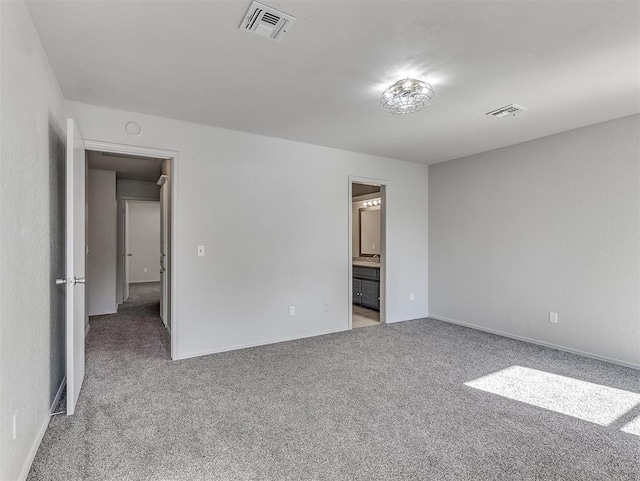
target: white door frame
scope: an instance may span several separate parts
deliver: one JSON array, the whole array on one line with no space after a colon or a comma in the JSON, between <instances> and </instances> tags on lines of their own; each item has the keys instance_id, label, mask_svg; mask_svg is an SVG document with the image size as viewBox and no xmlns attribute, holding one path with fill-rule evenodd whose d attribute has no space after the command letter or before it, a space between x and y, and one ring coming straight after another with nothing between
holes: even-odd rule
<instances>
[{"instance_id":1,"label":"white door frame","mask_svg":"<svg viewBox=\"0 0 640 481\"><path fill-rule=\"evenodd\" d=\"M118 239L117 240L118 266L120 270L120 275L117 274L116 282L119 284L123 292L123 299L117 298L118 304L125 303L124 297L125 271L125 238L126 230L125 225L126 221L124 212L125 206L125 201L129 200L140 201L159 202L156 198L137 196L118 196L117 198L118 216L119 220L117 228Z\"/></svg>"},{"instance_id":2,"label":"white door frame","mask_svg":"<svg viewBox=\"0 0 640 481\"><path fill-rule=\"evenodd\" d=\"M178 276L178 272L176 260L176 254L178 250L177 235L177 228L178 212L177 208L179 165L178 157L179 153L175 151L151 148L86 139L83 139L85 144L85 149L117 154L141 156L156 158L162 158L171 160L171 174L169 180L171 188L170 219L170 235L171 239L169 268L171 277L169 298L170 300L170 308L171 328L170 332L171 342L171 356L173 360L177 358L177 337L178 329L174 327L179 324L179 320L176 315L177 309L177 300L175 294L177 292Z\"/></svg>"},{"instance_id":3,"label":"white door frame","mask_svg":"<svg viewBox=\"0 0 640 481\"><path fill-rule=\"evenodd\" d=\"M132 283L128 281L127 273L130 273L130 264L127 269L126 263L131 261L130 256L126 251L131 249L127 249L130 231L129 216L129 209L132 204L154 204L161 207L161 203L160 200L147 198L137 198L128 196L124 196L120 198L123 201L125 213L123 217L123 235L124 239L123 246L123 257L124 261L123 270L123 284L127 284L127 292L129 289L128 284ZM126 303L126 300L122 301Z\"/></svg>"},{"instance_id":4,"label":"white door frame","mask_svg":"<svg viewBox=\"0 0 640 481\"><path fill-rule=\"evenodd\" d=\"M388 180L356 176L348 176L348 230L349 234L348 263L348 326L348 330L353 328L352 316L353 312L353 293L352 284L353 268L352 259L354 255L353 248L353 215L352 184L355 183L373 185L380 185L380 191L381 204L380 215L380 294L380 323L384 325L387 321L387 277L386 273L387 253L387 189L389 182Z\"/></svg>"},{"instance_id":5,"label":"white door frame","mask_svg":"<svg viewBox=\"0 0 640 481\"><path fill-rule=\"evenodd\" d=\"M129 291L130 265L129 257L131 256L130 252L129 225L129 206L126 200L123 202L122 225L122 233L123 237L122 250L123 254L122 277L123 284L122 289L123 289L122 304L126 303L130 295Z\"/></svg>"},{"instance_id":6,"label":"white door frame","mask_svg":"<svg viewBox=\"0 0 640 481\"><path fill-rule=\"evenodd\" d=\"M161 291L160 316L166 328L170 330L170 322L167 310L168 302L168 290L167 272L165 265L167 246L170 245L168 235L170 231L168 224L168 193L167 195L168 186L167 181L170 177L164 174L160 176L156 184L160 186L160 210L161 214L160 237L160 247L159 259L161 279Z\"/></svg>"}]
</instances>

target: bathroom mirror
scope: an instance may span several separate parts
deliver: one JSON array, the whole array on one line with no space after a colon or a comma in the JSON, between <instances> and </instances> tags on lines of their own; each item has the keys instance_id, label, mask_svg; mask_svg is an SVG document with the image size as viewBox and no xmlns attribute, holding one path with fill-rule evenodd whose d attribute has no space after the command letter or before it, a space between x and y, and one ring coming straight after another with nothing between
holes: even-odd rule
<instances>
[{"instance_id":1,"label":"bathroom mirror","mask_svg":"<svg viewBox=\"0 0 640 481\"><path fill-rule=\"evenodd\" d=\"M359 209L360 256L364 257L369 256L380 255L380 207L376 208L363 208Z\"/></svg>"}]
</instances>

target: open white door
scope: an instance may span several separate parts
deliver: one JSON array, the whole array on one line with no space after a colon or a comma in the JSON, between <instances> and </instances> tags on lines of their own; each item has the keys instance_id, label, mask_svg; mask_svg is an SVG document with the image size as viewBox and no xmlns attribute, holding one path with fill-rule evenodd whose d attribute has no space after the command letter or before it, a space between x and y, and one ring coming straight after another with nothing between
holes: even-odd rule
<instances>
[{"instance_id":1,"label":"open white door","mask_svg":"<svg viewBox=\"0 0 640 481\"><path fill-rule=\"evenodd\" d=\"M85 296L85 262L86 250L85 227L85 151L83 142L73 119L67 119L66 183L66 261L66 303L66 349L67 415L73 415L84 378L85 368L85 317L86 313Z\"/></svg>"}]
</instances>

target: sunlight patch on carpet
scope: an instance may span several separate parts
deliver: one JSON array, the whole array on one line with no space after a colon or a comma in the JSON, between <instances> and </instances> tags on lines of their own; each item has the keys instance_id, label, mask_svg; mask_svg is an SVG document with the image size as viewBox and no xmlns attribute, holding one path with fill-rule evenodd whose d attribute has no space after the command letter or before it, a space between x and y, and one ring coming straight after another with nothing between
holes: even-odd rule
<instances>
[{"instance_id":1,"label":"sunlight patch on carpet","mask_svg":"<svg viewBox=\"0 0 640 481\"><path fill-rule=\"evenodd\" d=\"M638 436L640 436L640 416L639 416L634 419L628 423L624 425L621 429L621 431Z\"/></svg>"},{"instance_id":2,"label":"sunlight patch on carpet","mask_svg":"<svg viewBox=\"0 0 640 481\"><path fill-rule=\"evenodd\" d=\"M466 383L467 386L539 407L605 426L610 424L640 403L640 394L596 384L521 366L513 366ZM640 431L640 420L636 419L629 429Z\"/></svg>"}]
</instances>

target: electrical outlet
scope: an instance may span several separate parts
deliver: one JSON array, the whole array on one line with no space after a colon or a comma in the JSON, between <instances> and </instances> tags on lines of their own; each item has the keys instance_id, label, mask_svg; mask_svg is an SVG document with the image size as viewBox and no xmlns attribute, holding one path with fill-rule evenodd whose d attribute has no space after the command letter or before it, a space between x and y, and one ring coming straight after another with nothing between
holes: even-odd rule
<instances>
[{"instance_id":1,"label":"electrical outlet","mask_svg":"<svg viewBox=\"0 0 640 481\"><path fill-rule=\"evenodd\" d=\"M144 269L144 273L147 273L148 271L149 270L145 267Z\"/></svg>"},{"instance_id":2,"label":"electrical outlet","mask_svg":"<svg viewBox=\"0 0 640 481\"><path fill-rule=\"evenodd\" d=\"M410 293L410 300L413 301L415 300L415 296L414 293Z\"/></svg>"},{"instance_id":3,"label":"electrical outlet","mask_svg":"<svg viewBox=\"0 0 640 481\"><path fill-rule=\"evenodd\" d=\"M558 314L554 312L550 312L549 318L549 322L554 323L558 323Z\"/></svg>"},{"instance_id":4,"label":"electrical outlet","mask_svg":"<svg viewBox=\"0 0 640 481\"><path fill-rule=\"evenodd\" d=\"M324 311L329 311L329 305L326 301L324 304Z\"/></svg>"},{"instance_id":5,"label":"electrical outlet","mask_svg":"<svg viewBox=\"0 0 640 481\"><path fill-rule=\"evenodd\" d=\"M294 316L295 314L295 306L289 306L289 314L290 316Z\"/></svg>"},{"instance_id":6,"label":"electrical outlet","mask_svg":"<svg viewBox=\"0 0 640 481\"><path fill-rule=\"evenodd\" d=\"M13 416L12 425L12 439L15 440L17 439L17 430L18 426L17 425L18 415L19 411L16 411Z\"/></svg>"}]
</instances>

